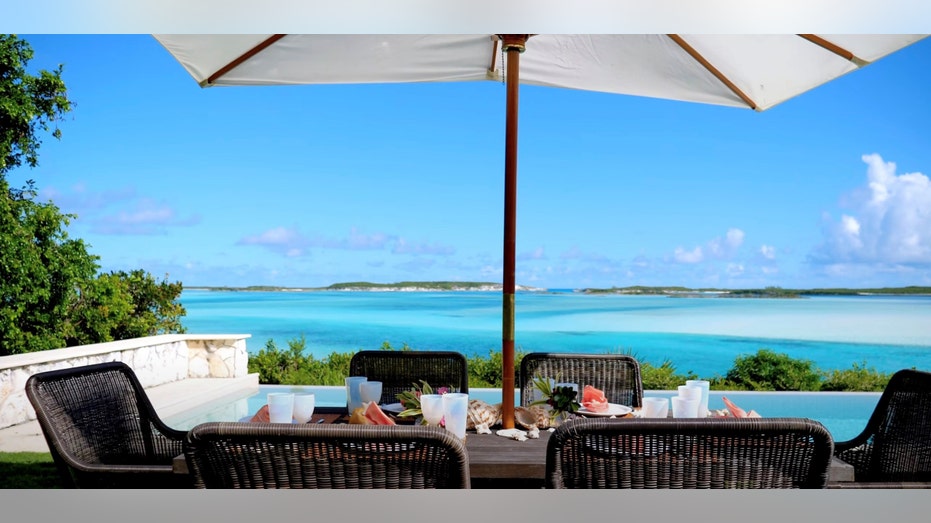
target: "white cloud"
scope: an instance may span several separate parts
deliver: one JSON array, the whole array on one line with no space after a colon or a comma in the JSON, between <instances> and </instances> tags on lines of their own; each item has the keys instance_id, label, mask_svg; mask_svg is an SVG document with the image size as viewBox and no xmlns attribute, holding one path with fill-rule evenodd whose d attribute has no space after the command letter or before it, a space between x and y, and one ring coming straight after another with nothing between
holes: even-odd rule
<instances>
[{"instance_id":1,"label":"white cloud","mask_svg":"<svg viewBox=\"0 0 931 523\"><path fill-rule=\"evenodd\" d=\"M262 246L274 252L277 252L287 257L298 257L304 255L304 250L309 241L297 230L283 227L272 228L257 235L247 236L241 239L237 244L242 245L255 245Z\"/></svg>"},{"instance_id":2,"label":"white cloud","mask_svg":"<svg viewBox=\"0 0 931 523\"><path fill-rule=\"evenodd\" d=\"M247 236L240 241L241 244L252 245L285 245L300 240L301 236L298 232L292 229L288 229L283 227L279 227L262 232L259 235Z\"/></svg>"},{"instance_id":3,"label":"white cloud","mask_svg":"<svg viewBox=\"0 0 931 523\"><path fill-rule=\"evenodd\" d=\"M717 237L711 240L707 243L707 250L710 255L716 258L727 258L733 255L742 244L744 239L745 234L742 230L735 228L731 228L726 233L724 238Z\"/></svg>"},{"instance_id":4,"label":"white cloud","mask_svg":"<svg viewBox=\"0 0 931 523\"><path fill-rule=\"evenodd\" d=\"M184 227L194 225L200 222L200 218L197 214L184 218L179 218L174 210L170 205L156 202L150 199L139 199L132 209L120 211L114 214L103 216L92 221L92 231L101 234L116 234L141 235L166 234L169 227Z\"/></svg>"},{"instance_id":5,"label":"white cloud","mask_svg":"<svg viewBox=\"0 0 931 523\"><path fill-rule=\"evenodd\" d=\"M705 260L706 256L717 259L724 259L733 257L743 243L745 234L742 230L735 228L729 228L723 238L717 237L710 240L706 243L705 247L697 246L693 249L689 251L682 247L677 247L674 252L674 260L679 263L693 264L701 262Z\"/></svg>"},{"instance_id":6,"label":"white cloud","mask_svg":"<svg viewBox=\"0 0 931 523\"><path fill-rule=\"evenodd\" d=\"M522 253L515 258L520 261L535 260L541 260L546 259L545 252L543 247L539 247L529 252Z\"/></svg>"},{"instance_id":7,"label":"white cloud","mask_svg":"<svg viewBox=\"0 0 931 523\"><path fill-rule=\"evenodd\" d=\"M745 234L741 229L732 228L727 231L726 236L726 242L729 247L733 249L737 249L742 245L744 238Z\"/></svg>"},{"instance_id":8,"label":"white cloud","mask_svg":"<svg viewBox=\"0 0 931 523\"><path fill-rule=\"evenodd\" d=\"M687 251L680 247L675 249L674 254L675 260L680 263L692 264L701 262L704 258L701 246L689 251Z\"/></svg>"},{"instance_id":9,"label":"white cloud","mask_svg":"<svg viewBox=\"0 0 931 523\"><path fill-rule=\"evenodd\" d=\"M775 259L775 247L763 244L760 248L760 254L765 258L769 260Z\"/></svg>"},{"instance_id":10,"label":"white cloud","mask_svg":"<svg viewBox=\"0 0 931 523\"><path fill-rule=\"evenodd\" d=\"M861 157L867 165L867 183L851 194L847 200L850 208L837 222L828 216L824 217L823 242L811 253L811 259L824 264L834 263L920 265L931 263L931 182L926 175L919 173L896 174L896 163L885 162L877 153Z\"/></svg>"},{"instance_id":11,"label":"white cloud","mask_svg":"<svg viewBox=\"0 0 931 523\"><path fill-rule=\"evenodd\" d=\"M735 263L728 263L726 271L729 276L738 276L744 273L744 268L743 264Z\"/></svg>"}]
</instances>

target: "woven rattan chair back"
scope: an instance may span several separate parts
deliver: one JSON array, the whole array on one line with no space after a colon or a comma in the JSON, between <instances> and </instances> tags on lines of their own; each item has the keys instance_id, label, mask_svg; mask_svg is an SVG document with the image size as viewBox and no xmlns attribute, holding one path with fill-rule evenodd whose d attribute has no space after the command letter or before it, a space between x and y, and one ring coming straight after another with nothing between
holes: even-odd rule
<instances>
[{"instance_id":1,"label":"woven rattan chair back","mask_svg":"<svg viewBox=\"0 0 931 523\"><path fill-rule=\"evenodd\" d=\"M548 440L546 464L546 488L623 489L708 489L737 488L756 489L825 488L833 449L833 441L828 431L818 422L803 418L737 419L599 419L572 419L559 426Z\"/></svg>"},{"instance_id":2,"label":"woven rattan chair back","mask_svg":"<svg viewBox=\"0 0 931 523\"><path fill-rule=\"evenodd\" d=\"M196 426L189 432L185 453L188 466L197 488L290 489L421 489L470 487L468 457L463 441L441 427L413 426L336 425L210 422Z\"/></svg>"},{"instance_id":3,"label":"woven rattan chair back","mask_svg":"<svg viewBox=\"0 0 931 523\"><path fill-rule=\"evenodd\" d=\"M423 379L433 388L442 387L451 387L462 393L468 393L468 377L467 360L463 354L452 351L425 351L363 350L353 354L350 363L349 376L364 376L373 381L383 382L381 404L397 403L397 394L411 389Z\"/></svg>"},{"instance_id":4,"label":"woven rattan chair back","mask_svg":"<svg viewBox=\"0 0 931 523\"><path fill-rule=\"evenodd\" d=\"M185 432L172 429L161 421L133 370L123 362L109 362L33 374L27 381L25 391L33 407L51 453L67 487L90 488L161 488L192 486L188 477L172 473L172 459L182 453Z\"/></svg>"},{"instance_id":5,"label":"woven rattan chair back","mask_svg":"<svg viewBox=\"0 0 931 523\"><path fill-rule=\"evenodd\" d=\"M521 360L519 376L520 402L524 406L528 406L532 401L534 389L533 380L537 378L557 379L562 382L578 384L580 397L585 385L591 385L603 391L609 402L634 407L641 407L643 392L639 361L630 356L618 354L585 354L532 352L525 355Z\"/></svg>"},{"instance_id":6,"label":"woven rattan chair back","mask_svg":"<svg viewBox=\"0 0 931 523\"><path fill-rule=\"evenodd\" d=\"M836 456L854 467L856 482L931 482L931 372L906 369L897 372L891 377L863 431L853 439L836 443Z\"/></svg>"}]
</instances>

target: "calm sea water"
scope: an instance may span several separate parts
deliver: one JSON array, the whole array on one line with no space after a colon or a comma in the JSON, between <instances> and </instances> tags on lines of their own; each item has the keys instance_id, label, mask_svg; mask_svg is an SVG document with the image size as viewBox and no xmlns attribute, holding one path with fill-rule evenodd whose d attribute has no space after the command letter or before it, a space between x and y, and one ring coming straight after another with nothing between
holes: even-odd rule
<instances>
[{"instance_id":1,"label":"calm sea water","mask_svg":"<svg viewBox=\"0 0 931 523\"><path fill-rule=\"evenodd\" d=\"M516 294L516 347L521 351L586 352L631 351L639 360L657 364L669 359L679 372L692 371L705 378L725 374L738 355L751 354L762 348L810 360L820 369L847 369L857 362L887 373L910 367L931 370L931 297L870 296L856 297L818 297L799 299L739 299L598 295L558 291ZM283 349L289 340L306 336L308 351L318 358L333 353L376 348L387 342L396 347L406 344L415 349L453 350L482 357L501 349L501 292L229 292L185 290L180 298L188 313L183 321L190 334L252 334L247 343L250 354L260 351L270 339Z\"/></svg>"}]
</instances>

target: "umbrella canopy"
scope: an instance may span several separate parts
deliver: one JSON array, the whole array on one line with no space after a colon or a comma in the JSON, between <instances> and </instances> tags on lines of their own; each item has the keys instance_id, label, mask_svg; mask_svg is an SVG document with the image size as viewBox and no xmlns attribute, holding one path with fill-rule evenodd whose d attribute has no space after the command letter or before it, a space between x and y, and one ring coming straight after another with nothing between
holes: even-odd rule
<instances>
[{"instance_id":1,"label":"umbrella canopy","mask_svg":"<svg viewBox=\"0 0 931 523\"><path fill-rule=\"evenodd\" d=\"M477 81L507 81L506 117L502 353L503 359L502 416L505 429L514 427L514 312L516 221L518 88L520 83L733 106L763 111L815 87L853 71L928 36L924 35L576 35L154 35L202 87L241 85L321 84Z\"/></svg>"}]
</instances>

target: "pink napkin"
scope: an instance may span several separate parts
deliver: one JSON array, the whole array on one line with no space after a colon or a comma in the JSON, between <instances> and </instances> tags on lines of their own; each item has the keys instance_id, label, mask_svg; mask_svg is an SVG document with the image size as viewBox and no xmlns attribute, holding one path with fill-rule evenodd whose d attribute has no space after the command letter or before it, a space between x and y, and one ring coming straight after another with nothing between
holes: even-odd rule
<instances>
[{"instance_id":1,"label":"pink napkin","mask_svg":"<svg viewBox=\"0 0 931 523\"><path fill-rule=\"evenodd\" d=\"M249 421L252 422L261 422L270 423L270 417L268 407L267 405L262 406L257 412Z\"/></svg>"}]
</instances>

